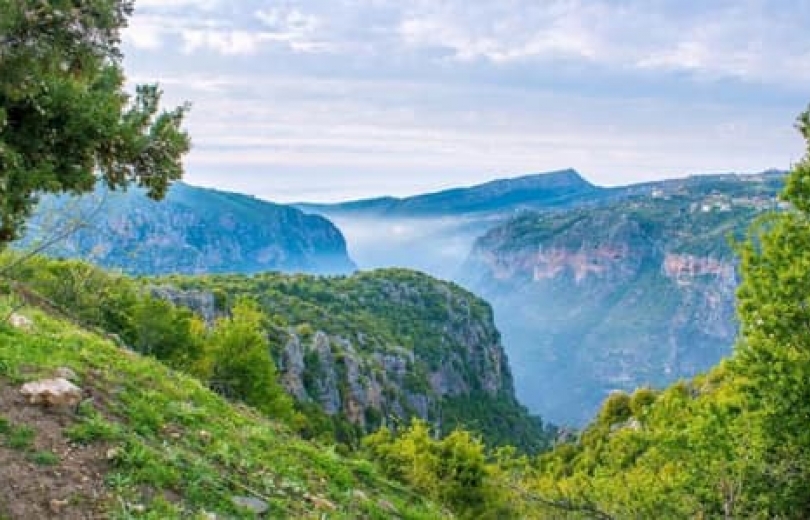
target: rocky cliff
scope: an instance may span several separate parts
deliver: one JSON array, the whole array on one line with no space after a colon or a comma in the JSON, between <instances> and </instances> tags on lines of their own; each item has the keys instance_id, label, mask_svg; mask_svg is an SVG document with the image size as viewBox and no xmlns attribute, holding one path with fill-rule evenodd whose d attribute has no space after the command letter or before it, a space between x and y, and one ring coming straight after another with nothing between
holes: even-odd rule
<instances>
[{"instance_id":1,"label":"rocky cliff","mask_svg":"<svg viewBox=\"0 0 810 520\"><path fill-rule=\"evenodd\" d=\"M463 273L463 283L492 302L514 367L519 396L531 409L556 422L581 424L591 417L602 399L612 390L664 384L705 370L731 351L736 333L734 298L737 282L734 256L727 236L740 236L757 213L778 207L769 175L745 179L707 180L708 186L692 180L653 186L644 194L584 209L522 214L480 237Z\"/></svg>"},{"instance_id":2,"label":"rocky cliff","mask_svg":"<svg viewBox=\"0 0 810 520\"><path fill-rule=\"evenodd\" d=\"M44 198L30 223L28 234L18 246L25 248L55 242L45 251L54 256L84 259L109 268L116 268L136 274L240 272L275 270L290 272L343 273L353 271L354 265L347 254L345 241L340 231L325 218L306 214L289 206L277 205L248 196L194 187L180 183L172 187L164 201L156 202L147 199L138 188L122 193L99 188L91 195L79 198L65 196Z\"/></svg>"},{"instance_id":3,"label":"rocky cliff","mask_svg":"<svg viewBox=\"0 0 810 520\"><path fill-rule=\"evenodd\" d=\"M538 418L531 417L515 398L511 372L488 304L460 287L410 270L388 269L341 277L288 276L277 274L211 276L203 278L172 278L158 281L171 287L172 300L179 303L201 301L200 291L209 291L223 310L244 295L258 301L267 314L275 358L287 390L304 406L314 405L333 418L346 421L366 433L383 425L396 426L417 417L427 420L445 432L462 425L480 432L491 442L514 444L533 451L545 443L543 428Z\"/></svg>"}]
</instances>

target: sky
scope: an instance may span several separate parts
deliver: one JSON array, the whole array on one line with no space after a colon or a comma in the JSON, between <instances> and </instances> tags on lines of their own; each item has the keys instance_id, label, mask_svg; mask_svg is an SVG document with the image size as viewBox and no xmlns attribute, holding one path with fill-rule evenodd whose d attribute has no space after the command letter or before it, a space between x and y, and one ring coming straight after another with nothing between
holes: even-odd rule
<instances>
[{"instance_id":1,"label":"sky","mask_svg":"<svg viewBox=\"0 0 810 520\"><path fill-rule=\"evenodd\" d=\"M273 201L334 201L382 195L402 196L525 174L573 167L594 184L615 185L701 173L762 171L771 168L789 168L805 151L793 121L810 104L810 0L177 0L136 0L136 12L124 34L125 65L131 84L159 82L167 105L191 102L187 124L194 146L186 161L186 182L252 194Z\"/></svg>"}]
</instances>

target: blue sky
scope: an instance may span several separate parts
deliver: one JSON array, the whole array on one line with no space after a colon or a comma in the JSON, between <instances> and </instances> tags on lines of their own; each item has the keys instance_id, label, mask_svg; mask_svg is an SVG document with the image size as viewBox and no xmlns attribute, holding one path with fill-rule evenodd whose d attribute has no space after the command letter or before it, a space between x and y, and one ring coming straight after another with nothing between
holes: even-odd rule
<instances>
[{"instance_id":1,"label":"blue sky","mask_svg":"<svg viewBox=\"0 0 810 520\"><path fill-rule=\"evenodd\" d=\"M336 200L386 194L404 195L521 174L574 167L595 184L611 185L704 172L753 172L773 167L786 168L803 153L802 142L792 126L796 116L810 101L810 0L667 1L663 0L239 0L136 0L136 13L124 35L127 71L133 83L159 81L169 102L191 101L193 108L187 123L195 145L186 162L187 182L250 193L275 201Z\"/></svg>"}]
</instances>

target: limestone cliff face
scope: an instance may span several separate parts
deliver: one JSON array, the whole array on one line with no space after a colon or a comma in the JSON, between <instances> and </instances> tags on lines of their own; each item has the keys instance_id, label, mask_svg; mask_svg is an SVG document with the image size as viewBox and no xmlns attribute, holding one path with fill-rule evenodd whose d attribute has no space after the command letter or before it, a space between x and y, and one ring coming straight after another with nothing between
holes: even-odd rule
<instances>
[{"instance_id":1,"label":"limestone cliff face","mask_svg":"<svg viewBox=\"0 0 810 520\"><path fill-rule=\"evenodd\" d=\"M300 401L317 403L328 415L342 414L351 422L367 429L378 427L380 418L402 420L417 417L430 421L441 421L442 399L478 395L514 401L512 381L507 359L491 317L472 317L467 306L452 311L464 314L444 324L436 324L436 333L447 348L439 355L397 345L377 345L371 348L360 339L352 339L318 330L306 337L290 327L278 360L282 380L288 391ZM452 297L448 292L448 303L452 304Z\"/></svg>"},{"instance_id":2,"label":"limestone cliff face","mask_svg":"<svg viewBox=\"0 0 810 520\"><path fill-rule=\"evenodd\" d=\"M498 311L497 320L512 359L519 398L551 421L580 424L587 420L610 390L663 384L704 371L731 350L736 336L734 297L737 281L735 262L725 235L743 230L757 212L747 206L726 211L704 211L690 199L630 201L612 206L551 214L527 214L492 230L479 240L464 270L465 284L489 300Z\"/></svg>"},{"instance_id":3,"label":"limestone cliff face","mask_svg":"<svg viewBox=\"0 0 810 520\"><path fill-rule=\"evenodd\" d=\"M350 422L368 433L385 424L395 426L418 416L445 430L462 425L486 435L496 430L501 437L489 437L494 442L521 443L532 450L544 442L542 425L516 401L509 364L489 304L459 286L417 272L400 269L389 269L336 277L295 276L267 273L251 276L232 275L197 278L171 278L170 288L154 287L153 293L206 314L211 298L204 294L216 290L218 313L226 312L230 303L246 296L258 302L269 317L268 336L283 385L301 404L316 405L327 415ZM507 439L513 426L524 438Z\"/></svg>"},{"instance_id":4,"label":"limestone cliff face","mask_svg":"<svg viewBox=\"0 0 810 520\"><path fill-rule=\"evenodd\" d=\"M81 198L45 197L29 226L29 232L22 245L45 240L73 226L77 229L47 251L54 256L86 259L103 267L118 268L133 274L255 272L268 270L320 273L347 273L355 269L349 258L343 236L333 224L322 217L306 214L292 207L274 204L248 196L177 184L170 189L165 200L158 202L151 201L139 190L122 193L98 189L95 193Z\"/></svg>"}]
</instances>

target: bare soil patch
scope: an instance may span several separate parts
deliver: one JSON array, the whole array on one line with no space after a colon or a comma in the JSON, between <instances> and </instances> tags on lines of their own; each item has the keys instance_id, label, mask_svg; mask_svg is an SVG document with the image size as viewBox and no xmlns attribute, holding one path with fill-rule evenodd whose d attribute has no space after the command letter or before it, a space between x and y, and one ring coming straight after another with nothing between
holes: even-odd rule
<instances>
[{"instance_id":1,"label":"bare soil patch","mask_svg":"<svg viewBox=\"0 0 810 520\"><path fill-rule=\"evenodd\" d=\"M10 447L0 438L0 519L20 520L57 518L71 520L105 518L105 507L108 497L104 482L104 476L109 468L106 458L107 446L103 443L96 443L86 446L70 442L63 430L76 422L72 410L49 409L39 406L30 405L19 392L19 388L0 378L0 412L14 427L30 427L34 433L32 447L27 449ZM37 453L54 453L53 464L35 462Z\"/></svg>"}]
</instances>

